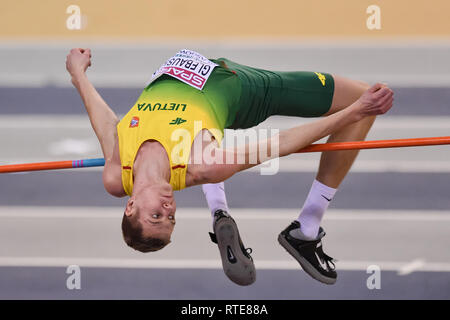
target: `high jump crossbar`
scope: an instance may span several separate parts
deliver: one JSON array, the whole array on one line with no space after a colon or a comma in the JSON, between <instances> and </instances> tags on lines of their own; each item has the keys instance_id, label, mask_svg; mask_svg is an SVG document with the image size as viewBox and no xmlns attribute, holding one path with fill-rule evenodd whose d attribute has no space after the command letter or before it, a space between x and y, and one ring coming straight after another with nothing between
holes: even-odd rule
<instances>
[{"instance_id":1,"label":"high jump crossbar","mask_svg":"<svg viewBox=\"0 0 450 320\"><path fill-rule=\"evenodd\" d=\"M381 140L347 142L341 142L317 144L313 144L301 149L296 153L318 152L328 151L351 150L386 148L415 147L425 146L446 145L450 145L450 136L446 136L442 137L415 138L405 139ZM33 171L63 169L104 166L105 162L103 158L97 158L93 159L74 160L62 161L42 162L32 163L1 165L0 168L0 173L7 173Z\"/></svg>"}]
</instances>

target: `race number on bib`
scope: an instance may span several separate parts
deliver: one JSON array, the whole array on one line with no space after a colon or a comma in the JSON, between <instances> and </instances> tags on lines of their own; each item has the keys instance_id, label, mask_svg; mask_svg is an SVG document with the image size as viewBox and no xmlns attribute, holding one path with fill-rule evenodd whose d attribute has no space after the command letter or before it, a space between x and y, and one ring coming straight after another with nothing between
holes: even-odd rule
<instances>
[{"instance_id":1,"label":"race number on bib","mask_svg":"<svg viewBox=\"0 0 450 320\"><path fill-rule=\"evenodd\" d=\"M201 91L213 70L217 65L206 58L202 55L194 51L185 49L180 51L174 56L165 62L157 71L153 73L149 84L155 80L163 74L169 75Z\"/></svg>"}]
</instances>

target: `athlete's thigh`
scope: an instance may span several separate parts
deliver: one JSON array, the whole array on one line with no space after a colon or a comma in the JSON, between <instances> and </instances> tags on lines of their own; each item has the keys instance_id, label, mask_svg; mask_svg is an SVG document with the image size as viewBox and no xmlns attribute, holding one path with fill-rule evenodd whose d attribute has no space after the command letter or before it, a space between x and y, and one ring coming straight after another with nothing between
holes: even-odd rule
<instances>
[{"instance_id":1,"label":"athlete's thigh","mask_svg":"<svg viewBox=\"0 0 450 320\"><path fill-rule=\"evenodd\" d=\"M222 58L218 60L224 60L229 68L237 73L242 83L242 89L236 120L229 128L236 129L254 127L269 117L274 115L278 115L302 117L320 117L330 110L333 98L334 84L333 77L329 74L325 73L304 71L284 72L273 71L255 68L236 63L227 59Z\"/></svg>"},{"instance_id":2,"label":"athlete's thigh","mask_svg":"<svg viewBox=\"0 0 450 320\"><path fill-rule=\"evenodd\" d=\"M295 72L278 72L281 81L278 105L276 106L274 114L279 115L303 117L319 117L324 115L330 110L334 93L334 79L331 74L325 73L305 71L299 71Z\"/></svg>"},{"instance_id":3,"label":"athlete's thigh","mask_svg":"<svg viewBox=\"0 0 450 320\"><path fill-rule=\"evenodd\" d=\"M357 100L362 94L365 91L370 87L366 82L355 80L350 79L336 75L332 75L334 82L334 93L331 105L331 107L328 112L323 115L325 116L330 115L343 109L349 106Z\"/></svg>"}]
</instances>

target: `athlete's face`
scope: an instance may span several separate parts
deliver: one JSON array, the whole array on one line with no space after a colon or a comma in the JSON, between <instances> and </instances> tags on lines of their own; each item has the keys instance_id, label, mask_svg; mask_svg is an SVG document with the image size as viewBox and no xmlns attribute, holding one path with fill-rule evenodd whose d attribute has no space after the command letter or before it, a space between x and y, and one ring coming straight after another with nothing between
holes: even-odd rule
<instances>
[{"instance_id":1,"label":"athlete's face","mask_svg":"<svg viewBox=\"0 0 450 320\"><path fill-rule=\"evenodd\" d=\"M170 199L158 197L151 199L146 199L142 205L139 210L141 214L140 216L140 220L143 231L144 236L149 236L158 234L165 236L169 238L173 231L176 222L175 219L176 204L174 198Z\"/></svg>"},{"instance_id":2,"label":"athlete's face","mask_svg":"<svg viewBox=\"0 0 450 320\"><path fill-rule=\"evenodd\" d=\"M155 192L155 190L148 190L130 198L129 202L131 202L130 215L135 214L139 211L138 220L143 230L143 236L157 236L170 239L172 233L176 222L175 219L176 203L173 197L173 193Z\"/></svg>"}]
</instances>

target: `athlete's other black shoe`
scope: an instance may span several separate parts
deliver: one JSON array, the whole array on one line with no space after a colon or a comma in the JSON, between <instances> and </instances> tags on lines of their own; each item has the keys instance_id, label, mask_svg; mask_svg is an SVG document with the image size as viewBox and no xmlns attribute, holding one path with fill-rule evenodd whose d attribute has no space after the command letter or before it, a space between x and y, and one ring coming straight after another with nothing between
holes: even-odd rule
<instances>
[{"instance_id":1,"label":"athlete's other black shoe","mask_svg":"<svg viewBox=\"0 0 450 320\"><path fill-rule=\"evenodd\" d=\"M297 260L305 272L307 273L315 279L326 284L334 284L338 278L335 269L334 259L330 257L323 252L322 243L321 239L326 235L322 227L320 227L317 238L313 240L306 240L309 239L300 232L300 223L297 221L293 221L290 225L279 234L278 239L279 243ZM291 234L294 233L295 237Z\"/></svg>"},{"instance_id":2,"label":"athlete's other black shoe","mask_svg":"<svg viewBox=\"0 0 450 320\"><path fill-rule=\"evenodd\" d=\"M217 210L214 215L214 226L213 224L214 233L209 233L212 241L218 245L220 253L224 272L230 280L239 285L245 286L253 283L256 279L256 272L252 257L251 256L251 248L245 248L239 234L237 226L233 218L224 210Z\"/></svg>"}]
</instances>

